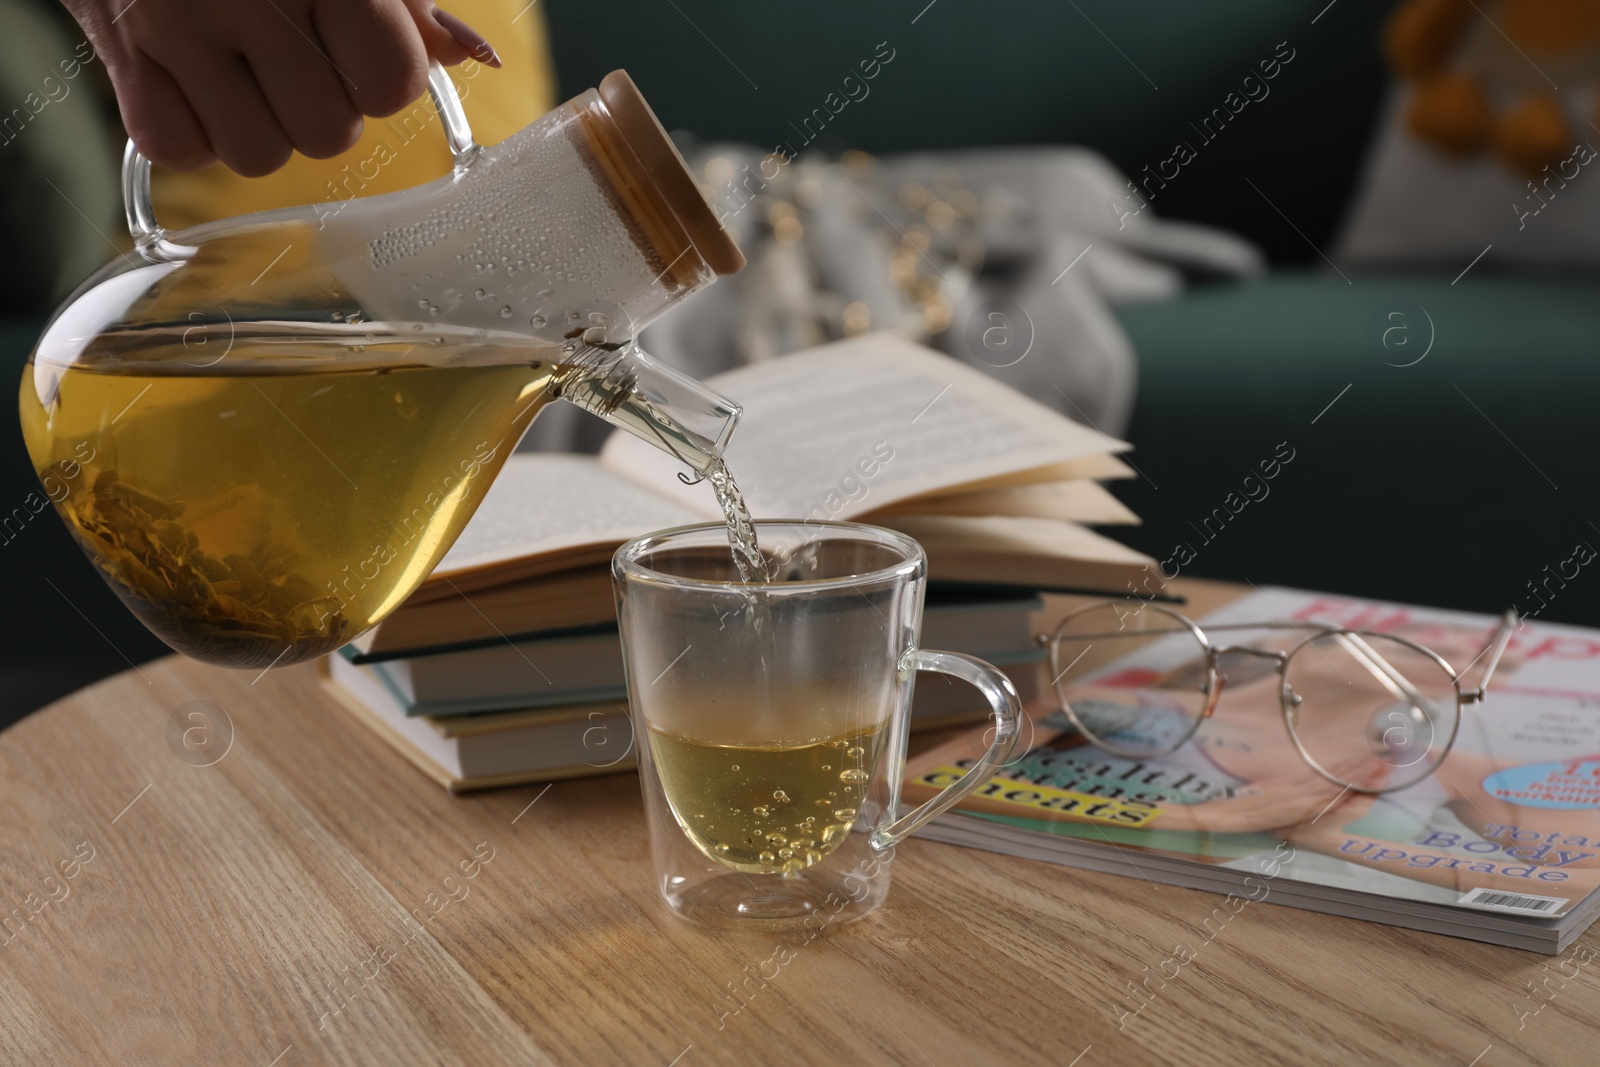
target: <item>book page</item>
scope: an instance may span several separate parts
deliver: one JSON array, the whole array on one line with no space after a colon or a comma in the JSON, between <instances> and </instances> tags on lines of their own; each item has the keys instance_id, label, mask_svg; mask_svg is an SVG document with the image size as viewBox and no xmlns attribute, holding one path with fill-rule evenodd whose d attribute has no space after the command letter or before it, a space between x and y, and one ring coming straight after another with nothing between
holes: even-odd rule
<instances>
[{"instance_id":1,"label":"book page","mask_svg":"<svg viewBox=\"0 0 1600 1067\"><path fill-rule=\"evenodd\" d=\"M435 571L431 580L520 558L564 552L582 547L615 545L652 530L701 521L705 517L604 468L591 456L515 453L508 458L477 511Z\"/></svg>"},{"instance_id":2,"label":"book page","mask_svg":"<svg viewBox=\"0 0 1600 1067\"><path fill-rule=\"evenodd\" d=\"M1006 475L999 475L939 491L943 493L974 492L978 490L1079 480L1113 480L1134 478L1136 471L1112 453L1099 453L1073 460Z\"/></svg>"},{"instance_id":3,"label":"book page","mask_svg":"<svg viewBox=\"0 0 1600 1067\"><path fill-rule=\"evenodd\" d=\"M1127 444L1083 426L948 357L887 334L874 334L721 374L707 383L742 405L745 411L724 458L757 517L847 519L903 500L1037 468L1058 465L1128 448ZM717 514L709 485L685 487L671 476L681 465L627 434L613 434L602 451L602 463L660 492L670 493L691 508Z\"/></svg>"},{"instance_id":4,"label":"book page","mask_svg":"<svg viewBox=\"0 0 1600 1067\"><path fill-rule=\"evenodd\" d=\"M1096 481L1075 480L923 497L872 510L865 518L914 515L935 516L1011 516L1056 519L1091 525L1138 524L1139 518Z\"/></svg>"},{"instance_id":5,"label":"book page","mask_svg":"<svg viewBox=\"0 0 1600 1067\"><path fill-rule=\"evenodd\" d=\"M1118 591L1130 580L1155 572L1154 561L1133 549L1074 523L1042 518L990 515L979 517L955 516L902 516L885 519L883 524L916 539L928 554L930 573L940 579L1013 584L1038 588L1059 587Z\"/></svg>"}]
</instances>

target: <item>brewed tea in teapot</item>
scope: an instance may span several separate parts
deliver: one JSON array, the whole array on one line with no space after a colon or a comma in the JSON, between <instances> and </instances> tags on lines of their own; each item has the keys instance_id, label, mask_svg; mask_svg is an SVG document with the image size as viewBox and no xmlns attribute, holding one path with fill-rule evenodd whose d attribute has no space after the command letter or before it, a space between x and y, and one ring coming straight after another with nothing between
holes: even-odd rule
<instances>
[{"instance_id":1,"label":"brewed tea in teapot","mask_svg":"<svg viewBox=\"0 0 1600 1067\"><path fill-rule=\"evenodd\" d=\"M429 82L456 159L451 175L402 193L268 212L167 233L155 224L149 200L149 163L130 146L124 162L124 190L135 250L90 278L55 315L30 358L20 395L23 434L36 469L73 535L124 603L173 649L220 665L261 668L322 655L353 639L403 602L450 548L530 422L554 399L571 401L669 450L723 493L731 487L718 459L740 411L732 402L648 358L632 340L650 319L743 261L635 86L621 71L498 146L475 145L445 72L435 66Z\"/></svg>"}]
</instances>

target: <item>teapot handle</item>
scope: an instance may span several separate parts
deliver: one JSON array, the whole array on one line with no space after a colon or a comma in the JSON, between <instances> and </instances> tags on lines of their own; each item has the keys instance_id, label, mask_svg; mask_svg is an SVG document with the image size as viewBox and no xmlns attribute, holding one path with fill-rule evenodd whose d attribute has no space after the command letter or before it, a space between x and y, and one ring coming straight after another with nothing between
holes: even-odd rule
<instances>
[{"instance_id":1,"label":"teapot handle","mask_svg":"<svg viewBox=\"0 0 1600 1067\"><path fill-rule=\"evenodd\" d=\"M161 240L165 232L156 220L151 194L150 177L151 164L130 139L125 148L122 172L122 188L128 227L137 247L143 248ZM442 120L457 171L469 165L481 150L476 143L459 96L447 72L437 61L431 61L427 85L436 110Z\"/></svg>"}]
</instances>

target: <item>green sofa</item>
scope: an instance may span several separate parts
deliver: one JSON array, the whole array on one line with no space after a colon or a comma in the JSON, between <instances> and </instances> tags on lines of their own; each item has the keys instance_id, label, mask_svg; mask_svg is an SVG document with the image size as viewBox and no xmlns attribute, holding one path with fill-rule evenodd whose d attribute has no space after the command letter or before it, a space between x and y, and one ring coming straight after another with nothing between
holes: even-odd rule
<instances>
[{"instance_id":1,"label":"green sofa","mask_svg":"<svg viewBox=\"0 0 1600 1067\"><path fill-rule=\"evenodd\" d=\"M897 51L865 100L849 105L818 141L821 149L901 150L1029 143L1079 143L1099 149L1129 176L1159 163L1224 96L1285 44L1295 57L1272 79L1270 95L1247 106L1151 204L1160 215L1221 226L1255 241L1275 266L1259 281L1193 288L1176 300L1118 310L1139 357L1139 393L1128 435L1142 476L1115 488L1145 523L1116 535L1164 562L1183 544L1193 551L1183 574L1291 585L1489 611L1516 604L1545 618L1600 624L1600 576L1558 577L1580 541L1600 546L1599 485L1580 442L1600 387L1600 278L1496 278L1482 265L1452 286L1464 262L1413 276L1341 277L1322 260L1346 211L1388 84L1377 41L1392 5L1244 0L1215 3L1016 0L991 6L914 0L868 8L836 2L777 8L711 0L649 6L549 0L564 92L577 92L614 66L626 66L669 123L709 138L776 144L881 40ZM1296 454L1265 498L1233 513L1224 501L1285 440ZM1409 368L1373 324L1403 322L1420 343L1431 319L1435 341L1425 360ZM606 48L569 49L577 40L606 41Z\"/></svg>"},{"instance_id":2,"label":"green sofa","mask_svg":"<svg viewBox=\"0 0 1600 1067\"><path fill-rule=\"evenodd\" d=\"M1449 277L1368 278L1279 270L1254 283L1195 291L1176 301L1130 309L1121 316L1140 358L1140 389L1129 436L1145 476L1118 491L1146 524L1126 541L1165 560L1178 542L1192 542L1195 556L1189 574L1276 583L1494 612L1513 605L1548 620L1600 624L1600 576L1565 564L1578 544L1600 545L1600 480L1582 442L1600 394L1600 293L1594 280L1534 281L1469 275L1453 286ZM1297 456L1272 483L1271 496L1242 508L1204 545L1194 530L1282 440ZM1417 323L1417 347L1404 357L1382 346L1374 319L1407 304L1424 309L1434 325L1433 349L1417 364L1428 327Z\"/></svg>"},{"instance_id":3,"label":"green sofa","mask_svg":"<svg viewBox=\"0 0 1600 1067\"><path fill-rule=\"evenodd\" d=\"M1266 99L1251 105L1153 203L1159 214L1227 227L1262 246L1275 267L1264 279L1194 288L1176 300L1120 310L1141 362L1139 396L1129 435L1142 476L1117 487L1145 524L1116 535L1166 561L1182 543L1190 549L1182 574L1293 585L1493 611L1514 603L1547 619L1600 623L1600 576L1571 572L1576 543L1600 544L1598 487L1581 442L1600 383L1600 305L1594 279L1496 277L1480 267L1452 286L1458 267L1412 277L1339 277L1320 259L1344 211L1387 84L1375 43L1388 5L1240 0L1214 4L1025 0L982 6L954 0L753 5L714 0L629 5L602 0L546 0L563 91L574 94L616 66L629 69L668 124L709 138L775 144L884 41L896 58L820 138L819 148L882 151L1028 143L1090 144L1131 175L1165 158L1186 129L1285 41L1295 54ZM10 610L0 616L0 721L96 678L166 651L117 602L47 511L0 545L0 578ZM1396 307L1432 318L1433 347L1414 367L1378 342L1374 323ZM0 501L8 511L36 487L13 418L0 433ZM1264 498L1238 508L1242 479L1285 447L1294 453ZM36 314L0 325L0 346L16 374L42 322Z\"/></svg>"}]
</instances>

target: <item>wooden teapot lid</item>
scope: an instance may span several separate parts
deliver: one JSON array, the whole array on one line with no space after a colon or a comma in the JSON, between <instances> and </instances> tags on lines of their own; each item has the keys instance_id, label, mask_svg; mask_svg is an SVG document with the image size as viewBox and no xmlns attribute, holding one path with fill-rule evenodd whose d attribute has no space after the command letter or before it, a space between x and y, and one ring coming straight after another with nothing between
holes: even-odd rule
<instances>
[{"instance_id":1,"label":"wooden teapot lid","mask_svg":"<svg viewBox=\"0 0 1600 1067\"><path fill-rule=\"evenodd\" d=\"M648 219L638 220L657 237L669 218L677 222L682 234L717 275L735 274L747 260L702 193L687 164L629 75L623 70L615 70L602 79L598 90L608 121L592 131L599 136L611 161L620 171L627 190L620 190L658 224L653 226ZM660 252L674 260L683 250L666 244Z\"/></svg>"}]
</instances>

